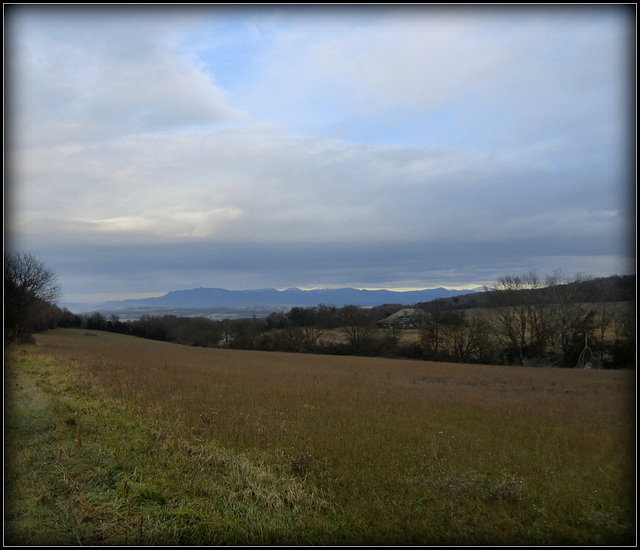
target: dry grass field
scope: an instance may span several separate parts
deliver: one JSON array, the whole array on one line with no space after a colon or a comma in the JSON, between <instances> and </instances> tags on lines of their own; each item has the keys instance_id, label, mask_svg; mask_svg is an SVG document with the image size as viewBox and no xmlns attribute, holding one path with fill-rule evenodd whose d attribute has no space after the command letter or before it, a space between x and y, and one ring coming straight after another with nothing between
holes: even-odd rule
<instances>
[{"instance_id":1,"label":"dry grass field","mask_svg":"<svg viewBox=\"0 0 640 550\"><path fill-rule=\"evenodd\" d=\"M141 419L146 443L109 466L94 464L91 467L111 470L111 490L129 499L129 514L140 513L139 542L146 544L181 542L189 544L632 544L635 536L635 372L518 367L195 348L125 336L63 328L36 336L37 343L20 352L25 366L36 357L49 357L48 368L66 373L56 395L66 400L68 455L82 432L82 441L87 449L93 435L98 442L101 423L99 410L68 401L75 392L96 397ZM132 513L130 498L122 490L136 487L158 497L143 499ZM116 505L116 496L96 496L88 506L105 511ZM151 458L161 447L163 474L151 474ZM133 435L117 434L124 449ZM101 454L111 452L107 442L100 443ZM119 540L103 535L103 544ZM94 540L76 535L79 543Z\"/></svg>"}]
</instances>

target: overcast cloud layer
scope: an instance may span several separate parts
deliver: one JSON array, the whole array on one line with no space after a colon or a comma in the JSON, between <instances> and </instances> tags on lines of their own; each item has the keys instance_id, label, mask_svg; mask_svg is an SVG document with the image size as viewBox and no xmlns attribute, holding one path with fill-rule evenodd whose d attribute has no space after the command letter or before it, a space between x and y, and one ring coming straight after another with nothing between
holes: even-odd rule
<instances>
[{"instance_id":1,"label":"overcast cloud layer","mask_svg":"<svg viewBox=\"0 0 640 550\"><path fill-rule=\"evenodd\" d=\"M88 7L14 5L5 7L6 145L5 234L11 247L33 253L57 272L66 301L125 298L196 287L239 289L303 287L416 288L475 286L494 283L500 275L535 270L542 276L556 270L602 276L635 272L635 20L634 6L516 7L512 8L344 7Z\"/></svg>"}]
</instances>

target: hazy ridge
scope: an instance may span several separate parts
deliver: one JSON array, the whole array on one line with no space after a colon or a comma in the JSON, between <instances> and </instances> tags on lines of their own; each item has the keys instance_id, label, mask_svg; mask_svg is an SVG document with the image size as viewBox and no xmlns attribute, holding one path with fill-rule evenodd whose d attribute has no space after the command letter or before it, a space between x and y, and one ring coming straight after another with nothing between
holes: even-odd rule
<instances>
[{"instance_id":1,"label":"hazy ridge","mask_svg":"<svg viewBox=\"0 0 640 550\"><path fill-rule=\"evenodd\" d=\"M152 308L192 309L229 308L271 308L278 309L296 307L311 307L323 304L339 307L347 305L374 306L388 303L411 304L467 294L473 290L453 290L440 287L414 291L364 290L349 288L335 288L304 290L293 288L280 291L275 289L239 290L229 290L218 288L200 288L172 291L163 296L140 299L132 299L104 302L96 304L77 304L69 305L76 311L119 312Z\"/></svg>"}]
</instances>

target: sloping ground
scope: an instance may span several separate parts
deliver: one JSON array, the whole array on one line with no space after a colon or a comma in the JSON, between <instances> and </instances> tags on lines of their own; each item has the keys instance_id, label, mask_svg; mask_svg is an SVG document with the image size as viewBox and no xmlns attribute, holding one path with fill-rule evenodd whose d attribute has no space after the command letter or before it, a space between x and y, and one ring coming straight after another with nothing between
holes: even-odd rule
<instances>
[{"instance_id":1,"label":"sloping ground","mask_svg":"<svg viewBox=\"0 0 640 550\"><path fill-rule=\"evenodd\" d=\"M14 402L9 440L14 442L8 495L15 504L4 517L14 535L37 542L56 533L77 537L70 544L124 542L203 544L626 544L633 540L635 525L634 466L634 373L435 363L355 357L338 357L194 348L106 333L60 330L37 336L37 346L20 350L6 381L20 399Z\"/></svg>"},{"instance_id":2,"label":"sloping ground","mask_svg":"<svg viewBox=\"0 0 640 550\"><path fill-rule=\"evenodd\" d=\"M5 493L4 542L9 545L138 545L267 544L271 543L302 544L335 539L335 527L329 519L331 509L310 484L287 472L283 473L256 456L232 451L210 442L184 440L158 419L143 419L135 410L124 408L106 396L79 391L72 379L73 372L53 358L35 354L28 347L8 351L5 383ZM302 522L303 529L291 528Z\"/></svg>"}]
</instances>

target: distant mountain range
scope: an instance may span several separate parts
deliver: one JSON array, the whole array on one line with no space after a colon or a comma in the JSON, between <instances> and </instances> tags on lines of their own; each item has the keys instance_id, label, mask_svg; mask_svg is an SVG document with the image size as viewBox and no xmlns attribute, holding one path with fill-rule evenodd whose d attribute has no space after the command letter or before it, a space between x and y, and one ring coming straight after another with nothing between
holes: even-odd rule
<instances>
[{"instance_id":1,"label":"distant mountain range","mask_svg":"<svg viewBox=\"0 0 640 550\"><path fill-rule=\"evenodd\" d=\"M140 299L131 299L105 302L85 307L102 312L117 312L121 310L145 308L176 308L203 309L223 306L228 307L273 307L277 309L295 307L311 307L323 304L339 307L347 305L368 306L384 305L389 303L407 305L467 294L474 290L452 290L444 288L438 288L413 291L364 290L349 288L335 288L307 290L292 288L280 291L275 289L245 290L229 290L217 288L195 288L197 289L172 291L163 296ZM79 309L77 303L73 309Z\"/></svg>"}]
</instances>

